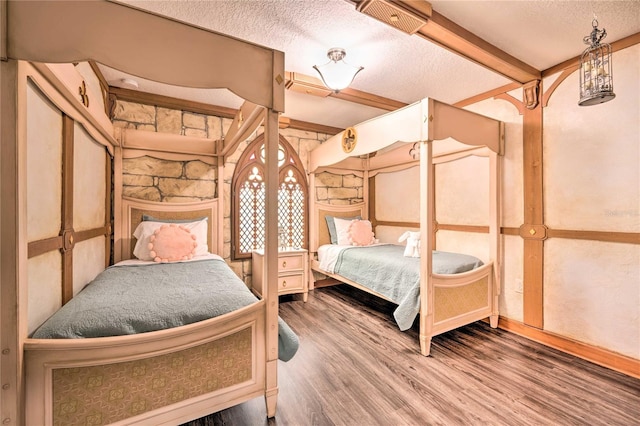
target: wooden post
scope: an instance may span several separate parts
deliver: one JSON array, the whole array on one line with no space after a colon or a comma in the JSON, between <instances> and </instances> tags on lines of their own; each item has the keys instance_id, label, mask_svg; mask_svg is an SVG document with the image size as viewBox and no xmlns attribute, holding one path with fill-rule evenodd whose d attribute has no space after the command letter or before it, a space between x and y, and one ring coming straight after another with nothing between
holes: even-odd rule
<instances>
[{"instance_id":1,"label":"wooden post","mask_svg":"<svg viewBox=\"0 0 640 426\"><path fill-rule=\"evenodd\" d=\"M266 192L265 208L266 212L265 271L265 278L263 292L263 297L266 301L266 381L265 396L267 408L267 416L270 418L275 416L278 390L277 383L278 339L278 290L277 286L278 274L278 248L277 235L278 213L278 146L279 140L278 113L269 109L266 116L265 131L266 168L265 172Z\"/></svg>"},{"instance_id":2,"label":"wooden post","mask_svg":"<svg viewBox=\"0 0 640 426\"><path fill-rule=\"evenodd\" d=\"M27 304L20 297L20 286L23 282L27 255L25 225L20 222L20 218L25 218L21 184L20 173L20 162L25 160L20 154L18 115L18 63L14 60L0 62L0 246L0 406L0 422L9 425L18 425L23 423L22 416L23 358L20 307Z\"/></svg>"},{"instance_id":3,"label":"wooden post","mask_svg":"<svg viewBox=\"0 0 640 426\"><path fill-rule=\"evenodd\" d=\"M524 240L524 261L523 274L524 278L523 291L523 308L524 324L543 329L543 293L544 241L546 234L544 225L543 186L543 137L542 133L543 117L542 105L538 102L534 108L525 108L523 116L523 133L524 205L524 224L521 228L520 234Z\"/></svg>"}]
</instances>

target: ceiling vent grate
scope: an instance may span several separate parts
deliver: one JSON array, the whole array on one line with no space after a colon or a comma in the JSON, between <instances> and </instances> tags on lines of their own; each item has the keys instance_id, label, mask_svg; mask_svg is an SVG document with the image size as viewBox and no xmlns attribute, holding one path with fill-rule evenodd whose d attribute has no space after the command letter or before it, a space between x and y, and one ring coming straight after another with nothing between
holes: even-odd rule
<instances>
[{"instance_id":1,"label":"ceiling vent grate","mask_svg":"<svg viewBox=\"0 0 640 426\"><path fill-rule=\"evenodd\" d=\"M357 5L357 10L387 24L408 34L413 34L419 30L422 26L426 24L426 20L422 19L399 7L384 0L364 0Z\"/></svg>"}]
</instances>

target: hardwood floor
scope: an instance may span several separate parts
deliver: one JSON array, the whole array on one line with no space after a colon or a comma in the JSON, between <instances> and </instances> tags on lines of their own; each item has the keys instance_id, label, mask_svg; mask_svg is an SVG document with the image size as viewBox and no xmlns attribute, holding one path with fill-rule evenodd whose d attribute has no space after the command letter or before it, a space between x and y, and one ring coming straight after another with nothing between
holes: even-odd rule
<instances>
[{"instance_id":1,"label":"hardwood floor","mask_svg":"<svg viewBox=\"0 0 640 426\"><path fill-rule=\"evenodd\" d=\"M277 416L267 421L263 397L188 423L189 426L216 425L558 425L640 425L640 380L607 369L479 322L433 338L430 358L420 356L417 328L400 333L391 316L395 306L352 288L343 285L318 289L310 293L306 304L297 296L281 297L280 315L300 337L300 350L290 362L279 362L279 390Z\"/></svg>"}]
</instances>

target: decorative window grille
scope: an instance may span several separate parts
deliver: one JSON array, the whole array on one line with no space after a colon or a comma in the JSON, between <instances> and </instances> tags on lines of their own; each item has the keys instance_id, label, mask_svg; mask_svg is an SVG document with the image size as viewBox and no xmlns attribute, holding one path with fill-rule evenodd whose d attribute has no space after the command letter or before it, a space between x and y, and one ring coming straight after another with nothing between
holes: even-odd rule
<instances>
[{"instance_id":1,"label":"decorative window grille","mask_svg":"<svg viewBox=\"0 0 640 426\"><path fill-rule=\"evenodd\" d=\"M252 250L264 248L265 234L265 201L266 195L264 179L265 165L264 136L259 136L243 153L236 167L232 181L234 210L232 214L233 231L232 236L232 253L234 259L249 258ZM305 173L298 156L282 135L279 142L278 163L279 170L278 213L279 241L281 245L289 247L307 247L307 186Z\"/></svg>"}]
</instances>

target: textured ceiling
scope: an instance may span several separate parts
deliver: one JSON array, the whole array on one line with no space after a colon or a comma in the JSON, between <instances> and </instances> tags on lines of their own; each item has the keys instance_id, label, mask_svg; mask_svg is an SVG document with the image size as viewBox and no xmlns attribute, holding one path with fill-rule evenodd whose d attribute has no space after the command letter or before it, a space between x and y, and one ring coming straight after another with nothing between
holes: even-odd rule
<instances>
[{"instance_id":1,"label":"textured ceiling","mask_svg":"<svg viewBox=\"0 0 640 426\"><path fill-rule=\"evenodd\" d=\"M347 50L346 62L365 67L350 87L406 103L429 97L452 103L509 83L507 79L429 42L416 35L410 36L356 11L354 4L345 0L298 0L132 1L128 0L123 3L285 52L285 70L314 76L313 65L327 62L326 53L329 47L343 47ZM593 13L597 14L600 26L607 29L609 42L640 32L640 1L436 1L431 2L434 10L506 52L539 70L543 70L580 54L584 47L581 39L590 32ZM287 91L284 115L295 119L344 128L385 112L378 109L330 98L323 98ZM233 95L220 90L207 91L169 87L137 78L143 91L236 108L241 104L241 100ZM108 82L117 87L124 74L102 67Z\"/></svg>"}]
</instances>

